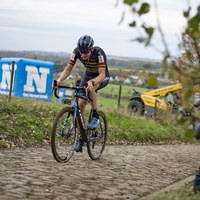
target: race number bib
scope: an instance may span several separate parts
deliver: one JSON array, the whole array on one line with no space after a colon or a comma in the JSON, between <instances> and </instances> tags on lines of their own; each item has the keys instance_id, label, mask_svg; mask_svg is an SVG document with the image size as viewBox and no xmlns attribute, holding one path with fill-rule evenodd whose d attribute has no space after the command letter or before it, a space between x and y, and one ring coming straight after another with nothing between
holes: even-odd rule
<instances>
[{"instance_id":1,"label":"race number bib","mask_svg":"<svg viewBox=\"0 0 200 200\"><path fill-rule=\"evenodd\" d=\"M102 54L101 56L98 56L99 63L104 63L104 59Z\"/></svg>"},{"instance_id":2,"label":"race number bib","mask_svg":"<svg viewBox=\"0 0 200 200\"><path fill-rule=\"evenodd\" d=\"M74 62L75 58L75 53L72 53L70 59L71 60L73 60Z\"/></svg>"}]
</instances>

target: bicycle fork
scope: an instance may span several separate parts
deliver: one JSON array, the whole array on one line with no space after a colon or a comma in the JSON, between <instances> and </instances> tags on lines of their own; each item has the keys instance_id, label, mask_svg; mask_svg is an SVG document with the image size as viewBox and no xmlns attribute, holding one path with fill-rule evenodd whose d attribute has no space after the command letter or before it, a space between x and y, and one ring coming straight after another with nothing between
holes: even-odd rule
<instances>
[{"instance_id":1,"label":"bicycle fork","mask_svg":"<svg viewBox=\"0 0 200 200\"><path fill-rule=\"evenodd\" d=\"M62 129L60 134L61 136L66 136L68 138L72 135L72 131L74 126L75 119L76 117L77 109L74 109L73 118L73 122L72 120L71 127L70 128L66 134L67 135L64 134L64 130L68 121L70 114L69 112L68 115L65 121Z\"/></svg>"}]
</instances>

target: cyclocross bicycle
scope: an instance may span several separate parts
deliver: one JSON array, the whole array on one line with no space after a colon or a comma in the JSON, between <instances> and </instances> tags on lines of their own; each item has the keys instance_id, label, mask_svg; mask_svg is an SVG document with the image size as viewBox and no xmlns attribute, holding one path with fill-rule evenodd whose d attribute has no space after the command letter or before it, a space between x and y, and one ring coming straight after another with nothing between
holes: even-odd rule
<instances>
[{"instance_id":1,"label":"cyclocross bicycle","mask_svg":"<svg viewBox=\"0 0 200 200\"><path fill-rule=\"evenodd\" d=\"M80 151L82 152L82 147L85 142L87 143L87 150L89 155L91 159L95 160L100 158L102 154L105 147L107 135L107 122L105 114L101 111L98 111L99 115L100 122L98 126L95 130L88 129L84 124L82 116L79 107L78 103L78 99L81 98L87 101L87 102L92 101L86 88L87 87L67 86L60 86L59 84L58 88L66 88L70 89L75 90L74 99L71 107L63 107L57 115L54 122L52 130L51 141L51 146L53 155L56 161L61 162L67 162L71 158L73 154L78 141L80 142L81 147ZM92 109L90 112L88 123L92 120ZM56 89L54 89L54 94L58 99L59 97L56 92ZM84 89L86 93L80 93L80 91ZM54 85L57 86L57 81L54 80Z\"/></svg>"}]
</instances>

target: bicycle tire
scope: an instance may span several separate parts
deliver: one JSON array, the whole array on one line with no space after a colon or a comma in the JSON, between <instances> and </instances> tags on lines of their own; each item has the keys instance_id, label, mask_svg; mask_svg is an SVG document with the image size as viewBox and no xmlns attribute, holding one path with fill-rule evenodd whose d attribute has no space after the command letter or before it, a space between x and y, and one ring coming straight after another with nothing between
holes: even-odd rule
<instances>
[{"instance_id":1,"label":"bicycle tire","mask_svg":"<svg viewBox=\"0 0 200 200\"><path fill-rule=\"evenodd\" d=\"M107 122L105 114L101 111L98 111L99 115L100 122L98 126L95 130L87 130L88 132L88 138L87 147L88 153L91 159L96 160L100 158L104 150L106 144L107 134Z\"/></svg>"},{"instance_id":2,"label":"bicycle tire","mask_svg":"<svg viewBox=\"0 0 200 200\"><path fill-rule=\"evenodd\" d=\"M54 157L57 162L67 162L72 156L74 152L77 143L78 137L77 120L76 118L72 126L74 110L70 107L64 107L64 108L60 110L55 119L52 130L51 139L51 144L52 152ZM67 123L66 119L68 119ZM61 134L63 131L63 135Z\"/></svg>"}]
</instances>

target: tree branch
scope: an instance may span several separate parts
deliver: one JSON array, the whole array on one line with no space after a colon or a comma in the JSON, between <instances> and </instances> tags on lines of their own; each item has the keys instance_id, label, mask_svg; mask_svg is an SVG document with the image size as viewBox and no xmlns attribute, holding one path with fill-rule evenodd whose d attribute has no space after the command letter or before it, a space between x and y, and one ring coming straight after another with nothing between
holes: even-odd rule
<instances>
[{"instance_id":1,"label":"tree branch","mask_svg":"<svg viewBox=\"0 0 200 200\"><path fill-rule=\"evenodd\" d=\"M117 0L115 5L117 8L119 1L119 0Z\"/></svg>"},{"instance_id":2,"label":"tree branch","mask_svg":"<svg viewBox=\"0 0 200 200\"><path fill-rule=\"evenodd\" d=\"M160 32L162 41L164 45L165 49L167 53L167 55L166 56L170 58L172 60L170 53L168 49L167 43L166 43L164 34L161 28L160 22L159 19L158 9L157 0L153 1L155 2L155 8L156 12L157 24L159 32Z\"/></svg>"},{"instance_id":3,"label":"tree branch","mask_svg":"<svg viewBox=\"0 0 200 200\"><path fill-rule=\"evenodd\" d=\"M192 75L187 72L187 73L184 72L180 69L179 68L176 64L175 61L172 61L172 64L175 70L181 75L186 77L187 78L196 79L200 79L200 76L196 76Z\"/></svg>"},{"instance_id":4,"label":"tree branch","mask_svg":"<svg viewBox=\"0 0 200 200\"><path fill-rule=\"evenodd\" d=\"M193 39L193 43L195 47L198 58L199 63L200 65L200 54L199 47L198 46L195 38L191 38Z\"/></svg>"},{"instance_id":5,"label":"tree branch","mask_svg":"<svg viewBox=\"0 0 200 200\"><path fill-rule=\"evenodd\" d=\"M197 71L199 71L200 69L200 68L193 65L187 63L180 59L177 61L182 62L180 63L187 67L191 69L193 69Z\"/></svg>"}]
</instances>

